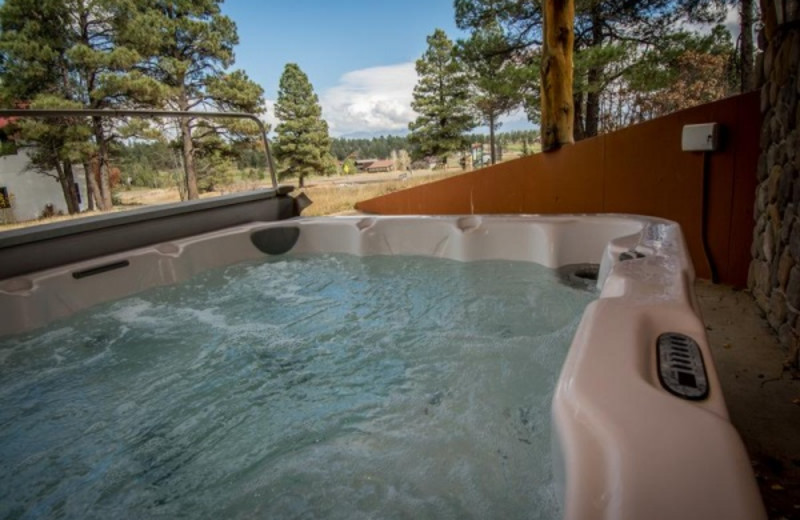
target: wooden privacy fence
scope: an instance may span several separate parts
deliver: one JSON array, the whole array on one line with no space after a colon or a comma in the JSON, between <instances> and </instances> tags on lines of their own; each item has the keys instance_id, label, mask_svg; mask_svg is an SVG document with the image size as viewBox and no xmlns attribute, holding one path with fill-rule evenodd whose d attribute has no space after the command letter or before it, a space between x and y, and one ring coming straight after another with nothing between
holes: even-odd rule
<instances>
[{"instance_id":1,"label":"wooden privacy fence","mask_svg":"<svg viewBox=\"0 0 800 520\"><path fill-rule=\"evenodd\" d=\"M711 122L722 124L722 147L710 155L707 217L709 250L716 266L720 281L738 286L746 286L754 222L753 217L760 129L759 93L752 92L678 112L614 132L579 142L555 152L525 157L454 177L360 202L355 206L360 211L379 214L517 214L594 213L625 213L657 216L677 221L683 229L698 275L708 279L712 273L703 249L702 234L704 157L702 153L681 151L681 133L684 125Z\"/></svg>"}]
</instances>

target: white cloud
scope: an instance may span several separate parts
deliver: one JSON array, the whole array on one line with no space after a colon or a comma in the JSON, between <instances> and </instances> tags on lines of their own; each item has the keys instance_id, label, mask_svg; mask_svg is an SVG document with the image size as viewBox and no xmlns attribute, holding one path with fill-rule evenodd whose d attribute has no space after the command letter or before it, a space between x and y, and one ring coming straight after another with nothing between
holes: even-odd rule
<instances>
[{"instance_id":1,"label":"white cloud","mask_svg":"<svg viewBox=\"0 0 800 520\"><path fill-rule=\"evenodd\" d=\"M269 125L270 129L274 132L275 127L279 124L279 120L275 114L275 100L265 99L265 104L266 112L259 117L265 124Z\"/></svg>"},{"instance_id":2,"label":"white cloud","mask_svg":"<svg viewBox=\"0 0 800 520\"><path fill-rule=\"evenodd\" d=\"M726 17L723 24L731 34L734 41L737 40L741 31L739 8L738 2L735 5L727 6Z\"/></svg>"},{"instance_id":3,"label":"white cloud","mask_svg":"<svg viewBox=\"0 0 800 520\"><path fill-rule=\"evenodd\" d=\"M726 8L725 18L721 23L728 31L731 35L734 43L739 36L740 30L740 19L738 2L734 5L728 5ZM690 23L685 20L679 22L680 28L691 32L695 32L706 35L710 34L715 24L708 24Z\"/></svg>"},{"instance_id":4,"label":"white cloud","mask_svg":"<svg viewBox=\"0 0 800 520\"><path fill-rule=\"evenodd\" d=\"M338 85L321 92L320 101L323 111L323 117L328 122L332 135L337 136L356 132L389 133L405 130L409 122L416 118L416 113L411 109L412 91L418 79L413 62L374 67L351 71L341 77Z\"/></svg>"}]
</instances>

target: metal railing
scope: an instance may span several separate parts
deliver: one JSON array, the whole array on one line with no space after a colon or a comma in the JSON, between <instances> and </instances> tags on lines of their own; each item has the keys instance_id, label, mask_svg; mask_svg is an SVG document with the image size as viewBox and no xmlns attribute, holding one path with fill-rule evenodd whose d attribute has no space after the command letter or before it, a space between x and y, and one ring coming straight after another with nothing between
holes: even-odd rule
<instances>
[{"instance_id":1,"label":"metal railing","mask_svg":"<svg viewBox=\"0 0 800 520\"><path fill-rule=\"evenodd\" d=\"M0 117L26 117L51 119L61 117L133 117L146 118L150 117L200 118L219 118L248 119L257 123L264 146L266 160L270 171L270 176L273 188L277 189L278 185L276 170L266 133L266 128L261 120L254 114L242 112L201 112L158 110L109 109L0 109Z\"/></svg>"}]
</instances>

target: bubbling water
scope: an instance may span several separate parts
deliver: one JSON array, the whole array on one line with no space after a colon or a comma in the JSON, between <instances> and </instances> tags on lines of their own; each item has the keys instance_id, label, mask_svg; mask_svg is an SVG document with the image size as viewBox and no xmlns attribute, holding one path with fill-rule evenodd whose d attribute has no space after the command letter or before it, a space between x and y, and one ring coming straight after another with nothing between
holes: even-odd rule
<instances>
[{"instance_id":1,"label":"bubbling water","mask_svg":"<svg viewBox=\"0 0 800 520\"><path fill-rule=\"evenodd\" d=\"M206 273L178 286L155 288L118 302L101 305L41 330L0 340L0 517L132 518L151 517L222 518L556 518L560 515L551 480L549 405L553 388L583 308L596 295L563 286L552 271L531 263L499 261L465 263L420 257L357 257L345 255L302 255L236 265Z\"/></svg>"}]
</instances>

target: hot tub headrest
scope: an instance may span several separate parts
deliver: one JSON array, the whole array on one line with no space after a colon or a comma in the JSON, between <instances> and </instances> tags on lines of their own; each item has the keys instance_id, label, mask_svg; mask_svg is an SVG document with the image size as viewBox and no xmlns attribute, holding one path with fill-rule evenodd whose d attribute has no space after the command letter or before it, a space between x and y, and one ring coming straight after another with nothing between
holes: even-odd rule
<instances>
[{"instance_id":1,"label":"hot tub headrest","mask_svg":"<svg viewBox=\"0 0 800 520\"><path fill-rule=\"evenodd\" d=\"M297 242L300 234L299 227L286 227L271 227L255 231L250 235L250 239L254 246L264 253L271 255L279 255L284 254L291 250Z\"/></svg>"}]
</instances>

